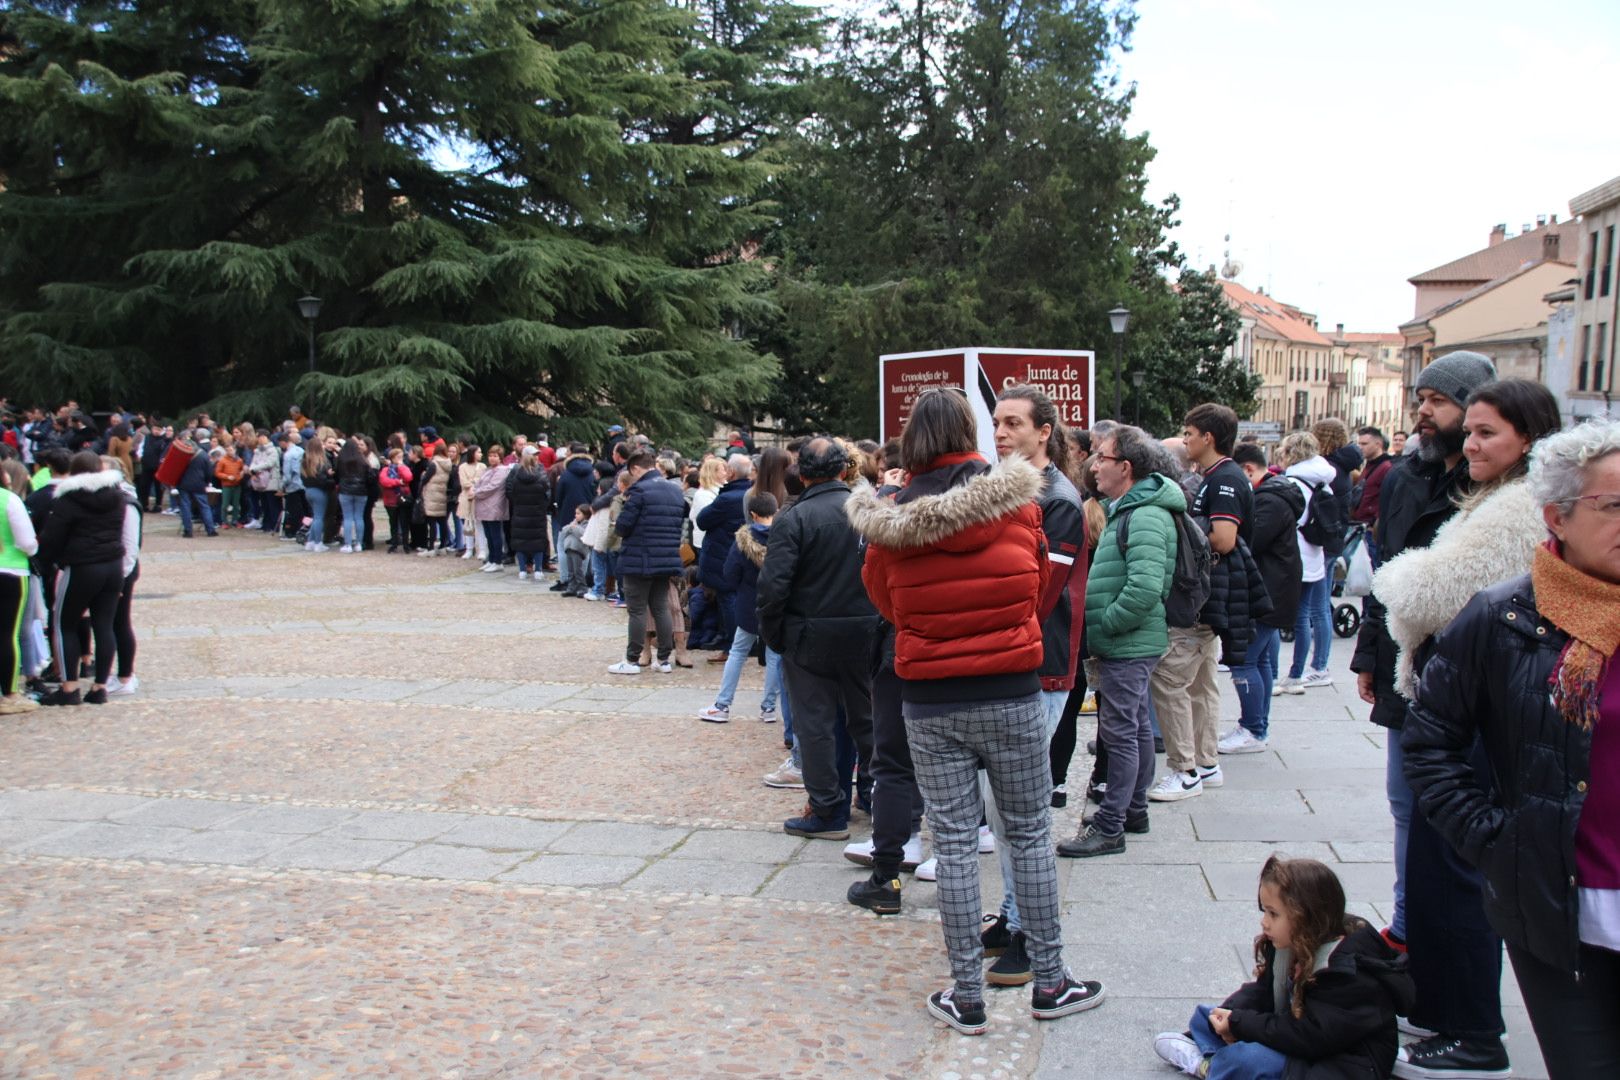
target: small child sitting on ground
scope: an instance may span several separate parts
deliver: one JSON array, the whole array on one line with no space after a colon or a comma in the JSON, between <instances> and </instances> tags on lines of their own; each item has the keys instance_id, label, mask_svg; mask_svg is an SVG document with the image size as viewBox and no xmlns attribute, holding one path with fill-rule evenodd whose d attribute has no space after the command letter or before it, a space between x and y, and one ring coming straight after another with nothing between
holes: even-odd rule
<instances>
[{"instance_id":1,"label":"small child sitting on ground","mask_svg":"<svg viewBox=\"0 0 1620 1080\"><path fill-rule=\"evenodd\" d=\"M1159 1057L1187 1074L1207 1080L1280 1080L1285 1076L1390 1076L1397 1052L1397 1015L1404 1015L1413 1003L1414 988L1403 961L1363 919L1346 916L1344 891L1334 872L1319 861L1271 856L1262 869L1259 886L1261 933L1255 940L1256 976L1217 1007L1199 1006L1191 1017L1188 1033L1161 1033L1154 1042Z\"/></svg>"}]
</instances>

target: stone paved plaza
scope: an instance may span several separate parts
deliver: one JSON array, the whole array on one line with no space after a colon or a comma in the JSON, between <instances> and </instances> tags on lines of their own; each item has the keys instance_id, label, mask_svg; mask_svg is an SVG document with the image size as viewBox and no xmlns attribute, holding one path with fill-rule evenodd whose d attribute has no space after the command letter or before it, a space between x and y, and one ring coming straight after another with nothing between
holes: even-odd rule
<instances>
[{"instance_id":1,"label":"stone paved plaza","mask_svg":"<svg viewBox=\"0 0 1620 1080\"><path fill-rule=\"evenodd\" d=\"M1271 752L1228 761L1225 787L1153 812L1151 835L1132 838L1124 856L1059 864L1068 962L1078 975L1105 980L1110 997L1098 1010L1044 1025L1028 1018L1028 988L990 992L991 1035L965 1040L927 1018L922 999L949 982L931 883L906 881L904 915L883 919L846 905L843 892L863 871L841 858L842 844L788 838L779 826L803 798L759 783L783 758L780 726L756 720L761 669L750 667L730 725L700 724L691 714L711 701L719 667L615 679L604 668L622 653L624 614L445 558L310 555L257 534L181 541L170 518L151 518L136 617L141 694L104 707L40 711L0 726L0 1075L37 1077L286 1076L605 1077L1172 1077L1150 1049L1154 1032L1181 1027L1192 1006L1232 991L1252 967L1255 875L1273 849L1334 864L1357 911L1382 926L1391 892L1390 827L1383 795L1383 732L1368 725L1348 674L1349 642L1335 642L1335 687L1277 699ZM1545 1077L1510 975L1503 982L1516 1076ZM1073 835L1083 800L1054 813L1054 833ZM1000 896L996 860L982 859L987 908ZM1071 774L1077 792L1090 765L1081 748Z\"/></svg>"}]
</instances>

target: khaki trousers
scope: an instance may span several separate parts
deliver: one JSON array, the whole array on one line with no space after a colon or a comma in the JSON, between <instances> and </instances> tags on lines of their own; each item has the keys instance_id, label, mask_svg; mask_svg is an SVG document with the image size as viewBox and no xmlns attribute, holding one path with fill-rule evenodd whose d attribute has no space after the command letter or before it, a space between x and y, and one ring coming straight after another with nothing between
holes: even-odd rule
<instances>
[{"instance_id":1,"label":"khaki trousers","mask_svg":"<svg viewBox=\"0 0 1620 1080\"><path fill-rule=\"evenodd\" d=\"M1219 651L1218 639L1209 627L1201 625L1190 629L1169 627L1169 648L1156 667L1151 678L1151 692L1165 746L1167 769L1173 772L1191 772L1195 765L1208 768L1218 764L1218 728L1220 713L1220 694L1216 680Z\"/></svg>"}]
</instances>

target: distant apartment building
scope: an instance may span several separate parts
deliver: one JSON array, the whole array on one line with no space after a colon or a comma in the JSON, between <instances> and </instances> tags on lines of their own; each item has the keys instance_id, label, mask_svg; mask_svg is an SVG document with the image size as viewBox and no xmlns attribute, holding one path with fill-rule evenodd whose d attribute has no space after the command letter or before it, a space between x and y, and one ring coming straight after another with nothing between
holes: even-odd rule
<instances>
[{"instance_id":1,"label":"distant apartment building","mask_svg":"<svg viewBox=\"0 0 1620 1080\"><path fill-rule=\"evenodd\" d=\"M1617 233L1620 229L1620 176L1571 199L1569 209L1577 218L1578 261L1568 290L1551 298L1562 308L1566 323L1549 331L1549 350L1560 333L1565 334L1571 369L1554 389L1567 388L1563 395L1572 419L1620 414L1612 401L1615 389L1616 337L1620 335L1620 281L1616 281Z\"/></svg>"},{"instance_id":2,"label":"distant apartment building","mask_svg":"<svg viewBox=\"0 0 1620 1080\"><path fill-rule=\"evenodd\" d=\"M1542 218L1515 237L1508 237L1504 224L1493 227L1486 247L1408 279L1415 289L1414 318L1400 326L1403 342L1403 373L1406 385L1413 385L1420 370L1438 355L1467 348L1493 358L1501 375L1541 380L1544 375L1548 320L1555 308L1546 296L1572 277L1578 230L1576 221L1558 222L1555 216Z\"/></svg>"},{"instance_id":3,"label":"distant apartment building","mask_svg":"<svg viewBox=\"0 0 1620 1080\"><path fill-rule=\"evenodd\" d=\"M1330 338L1337 352L1342 352L1347 386L1343 408L1336 413L1354 426L1376 426L1388 434L1393 430L1404 430L1406 406L1401 361L1404 338L1400 333L1346 332L1340 323Z\"/></svg>"},{"instance_id":4,"label":"distant apartment building","mask_svg":"<svg viewBox=\"0 0 1620 1080\"><path fill-rule=\"evenodd\" d=\"M1263 377L1258 393L1259 407L1249 420L1279 422L1285 431L1304 426L1335 413L1331 401L1342 401L1347 380L1341 355L1336 373L1334 344L1317 329L1315 316L1258 291L1251 291L1232 280L1221 279L1220 285L1239 318L1239 339L1227 353L1243 359L1250 371Z\"/></svg>"}]
</instances>

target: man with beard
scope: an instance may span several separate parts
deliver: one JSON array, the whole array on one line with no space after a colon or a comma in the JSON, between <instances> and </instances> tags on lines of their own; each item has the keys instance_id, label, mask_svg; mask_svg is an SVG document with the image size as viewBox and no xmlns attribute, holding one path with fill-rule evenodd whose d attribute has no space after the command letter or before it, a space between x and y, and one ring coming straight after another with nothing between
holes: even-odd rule
<instances>
[{"instance_id":1,"label":"man with beard","mask_svg":"<svg viewBox=\"0 0 1620 1080\"><path fill-rule=\"evenodd\" d=\"M1474 391L1497 377L1492 360L1478 353L1458 350L1436 360L1420 372L1415 389L1419 404L1414 432L1421 440L1417 453L1397 463L1384 478L1374 537L1381 562L1387 562L1407 550L1430 546L1442 525L1456 513L1458 496L1468 490L1468 464L1463 455L1465 403ZM1396 646L1387 628L1385 607L1371 594L1363 600L1363 618L1352 664L1360 697L1372 706L1371 721L1389 730L1387 741L1386 793L1394 820L1396 883L1391 926L1383 932L1393 947L1405 951L1407 891L1406 854L1412 825L1413 795L1405 779L1399 734L1408 704L1395 687ZM1427 880L1444 872L1443 866L1426 871L1425 891L1444 890L1444 882ZM1433 1074L1459 1077L1481 1075L1472 1070ZM1480 1018L1480 1027L1491 1026L1490 1018ZM1470 1069L1471 1062L1457 1062L1458 1067Z\"/></svg>"}]
</instances>

